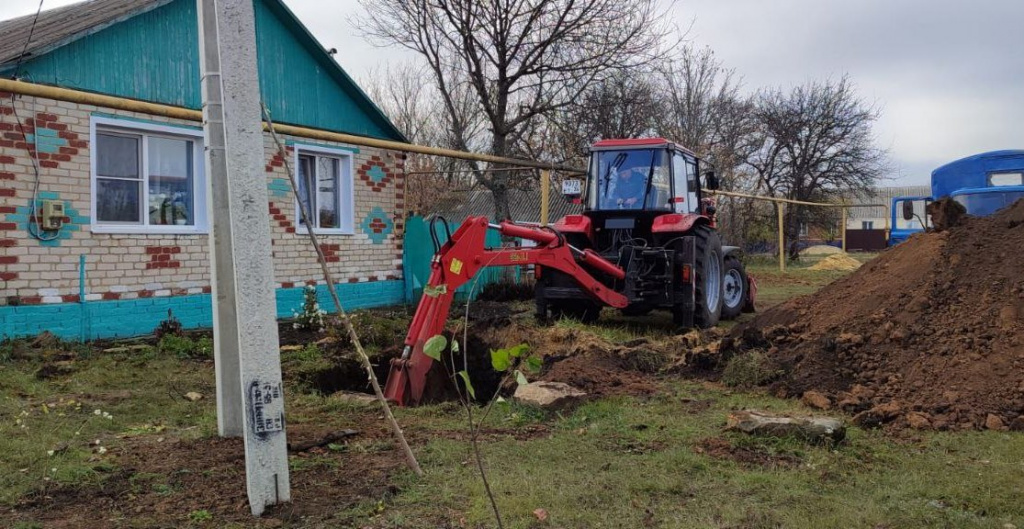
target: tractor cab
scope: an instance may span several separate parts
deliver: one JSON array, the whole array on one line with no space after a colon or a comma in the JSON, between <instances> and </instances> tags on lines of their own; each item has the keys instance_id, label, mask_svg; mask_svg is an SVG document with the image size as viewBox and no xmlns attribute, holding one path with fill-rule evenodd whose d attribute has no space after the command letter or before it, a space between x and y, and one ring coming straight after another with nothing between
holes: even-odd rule
<instances>
[{"instance_id":1,"label":"tractor cab","mask_svg":"<svg viewBox=\"0 0 1024 529\"><path fill-rule=\"evenodd\" d=\"M661 138L645 139L601 140L592 146L585 189L584 203L586 211L649 211L663 213L701 214L700 160L691 151ZM713 173L709 173L709 183L714 184Z\"/></svg>"}]
</instances>

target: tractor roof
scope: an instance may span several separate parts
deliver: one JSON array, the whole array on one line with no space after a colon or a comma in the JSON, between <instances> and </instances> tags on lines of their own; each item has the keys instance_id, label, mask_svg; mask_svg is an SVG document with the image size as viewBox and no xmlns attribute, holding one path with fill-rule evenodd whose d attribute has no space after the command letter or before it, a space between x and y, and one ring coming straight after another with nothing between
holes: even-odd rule
<instances>
[{"instance_id":1,"label":"tractor roof","mask_svg":"<svg viewBox=\"0 0 1024 529\"><path fill-rule=\"evenodd\" d=\"M657 148L666 147L676 149L696 157L694 152L676 143L674 143L664 138L638 138L634 139L610 139L600 140L594 143L591 150L608 150L619 149L642 148Z\"/></svg>"}]
</instances>

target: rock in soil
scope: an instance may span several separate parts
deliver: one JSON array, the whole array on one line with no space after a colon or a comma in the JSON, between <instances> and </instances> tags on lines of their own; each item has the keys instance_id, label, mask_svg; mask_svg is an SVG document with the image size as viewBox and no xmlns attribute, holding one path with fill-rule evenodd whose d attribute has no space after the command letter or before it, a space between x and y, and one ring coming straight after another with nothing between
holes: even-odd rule
<instances>
[{"instance_id":1,"label":"rock in soil","mask_svg":"<svg viewBox=\"0 0 1024 529\"><path fill-rule=\"evenodd\" d=\"M990 413L986 416L985 425L986 429L991 430L1000 431L1007 430L1006 426L1002 419L998 416Z\"/></svg>"},{"instance_id":2,"label":"rock in soil","mask_svg":"<svg viewBox=\"0 0 1024 529\"><path fill-rule=\"evenodd\" d=\"M824 417L795 418L776 416L753 410L744 410L728 414L726 430L737 431L753 435L779 437L793 437L814 442L829 442L836 443L842 441L845 437L846 429L842 421L837 419Z\"/></svg>"},{"instance_id":3,"label":"rock in soil","mask_svg":"<svg viewBox=\"0 0 1024 529\"><path fill-rule=\"evenodd\" d=\"M802 397L801 400L804 404L810 407L822 410L826 410L831 408L831 401L828 397L817 391L810 390L805 392Z\"/></svg>"},{"instance_id":4,"label":"rock in soil","mask_svg":"<svg viewBox=\"0 0 1024 529\"><path fill-rule=\"evenodd\" d=\"M583 400L587 394L567 384L559 382L537 381L518 386L513 397L518 401L525 404L539 407L544 409L559 410L574 406Z\"/></svg>"},{"instance_id":5,"label":"rock in soil","mask_svg":"<svg viewBox=\"0 0 1024 529\"><path fill-rule=\"evenodd\" d=\"M921 416L907 417L911 411L928 415L932 429L975 429L1007 427L1010 420L1024 413L1024 279L1019 263L1024 262L1024 199L990 217L947 218L948 230L917 234L846 276L809 295L787 301L734 328L725 341L730 346L722 355L735 355L754 348L764 350L783 374L772 382L774 393L801 396L812 390L829 398L841 410L858 415L857 424L890 428L921 427ZM900 402L903 410L887 407L891 402Z\"/></svg>"}]
</instances>

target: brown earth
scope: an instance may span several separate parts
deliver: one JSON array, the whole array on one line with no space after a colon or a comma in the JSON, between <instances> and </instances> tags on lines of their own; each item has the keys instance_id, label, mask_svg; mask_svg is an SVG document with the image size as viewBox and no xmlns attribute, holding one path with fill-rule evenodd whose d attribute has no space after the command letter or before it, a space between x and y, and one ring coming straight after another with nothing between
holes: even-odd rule
<instances>
[{"instance_id":1,"label":"brown earth","mask_svg":"<svg viewBox=\"0 0 1024 529\"><path fill-rule=\"evenodd\" d=\"M919 234L814 294L784 302L734 330L722 349L731 355L752 348L763 348L783 374L773 385L777 393L798 397L811 390L827 395L838 408L856 414L854 420L862 425L946 429L1003 429L1024 425L1024 254L1024 200L993 217L965 219L945 231Z\"/></svg>"},{"instance_id":2,"label":"brown earth","mask_svg":"<svg viewBox=\"0 0 1024 529\"><path fill-rule=\"evenodd\" d=\"M381 500L398 491L389 479L403 468L403 460L390 444L390 434L380 421L368 415L357 436L337 443L338 450L317 447L293 456L291 478L292 502L272 508L259 519L251 517L246 495L244 452L241 439L209 438L195 440L165 439L149 436L125 439L119 448L114 449L116 469L97 486L65 485L37 492L22 498L13 509L0 518L0 525L31 521L55 528L180 527L205 525L189 523L192 513L207 511L217 527L233 522L246 527L279 527L288 522L344 524L334 516L347 507ZM292 444L321 438L326 431L309 425L289 425L288 436ZM374 451L346 448L350 443L374 447Z\"/></svg>"}]
</instances>

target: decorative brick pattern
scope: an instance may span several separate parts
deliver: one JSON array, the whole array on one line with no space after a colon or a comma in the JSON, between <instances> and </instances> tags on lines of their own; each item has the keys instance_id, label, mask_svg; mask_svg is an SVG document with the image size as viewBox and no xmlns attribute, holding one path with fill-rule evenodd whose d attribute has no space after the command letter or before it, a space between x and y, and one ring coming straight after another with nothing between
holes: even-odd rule
<instances>
[{"instance_id":1,"label":"decorative brick pattern","mask_svg":"<svg viewBox=\"0 0 1024 529\"><path fill-rule=\"evenodd\" d=\"M146 270L164 268L179 268L182 263L175 258L181 253L181 246L145 246L146 254L150 256L150 261L146 263Z\"/></svg>"},{"instance_id":2,"label":"decorative brick pattern","mask_svg":"<svg viewBox=\"0 0 1024 529\"><path fill-rule=\"evenodd\" d=\"M380 192L391 182L393 178L391 169L386 166L381 157L377 156L372 156L369 160L361 165L357 171L358 178L364 182L375 192Z\"/></svg>"},{"instance_id":3,"label":"decorative brick pattern","mask_svg":"<svg viewBox=\"0 0 1024 529\"><path fill-rule=\"evenodd\" d=\"M375 207L364 219L361 225L363 230L370 238L374 244L382 244L392 232L394 228L394 224L387 213L379 207Z\"/></svg>"}]
</instances>

